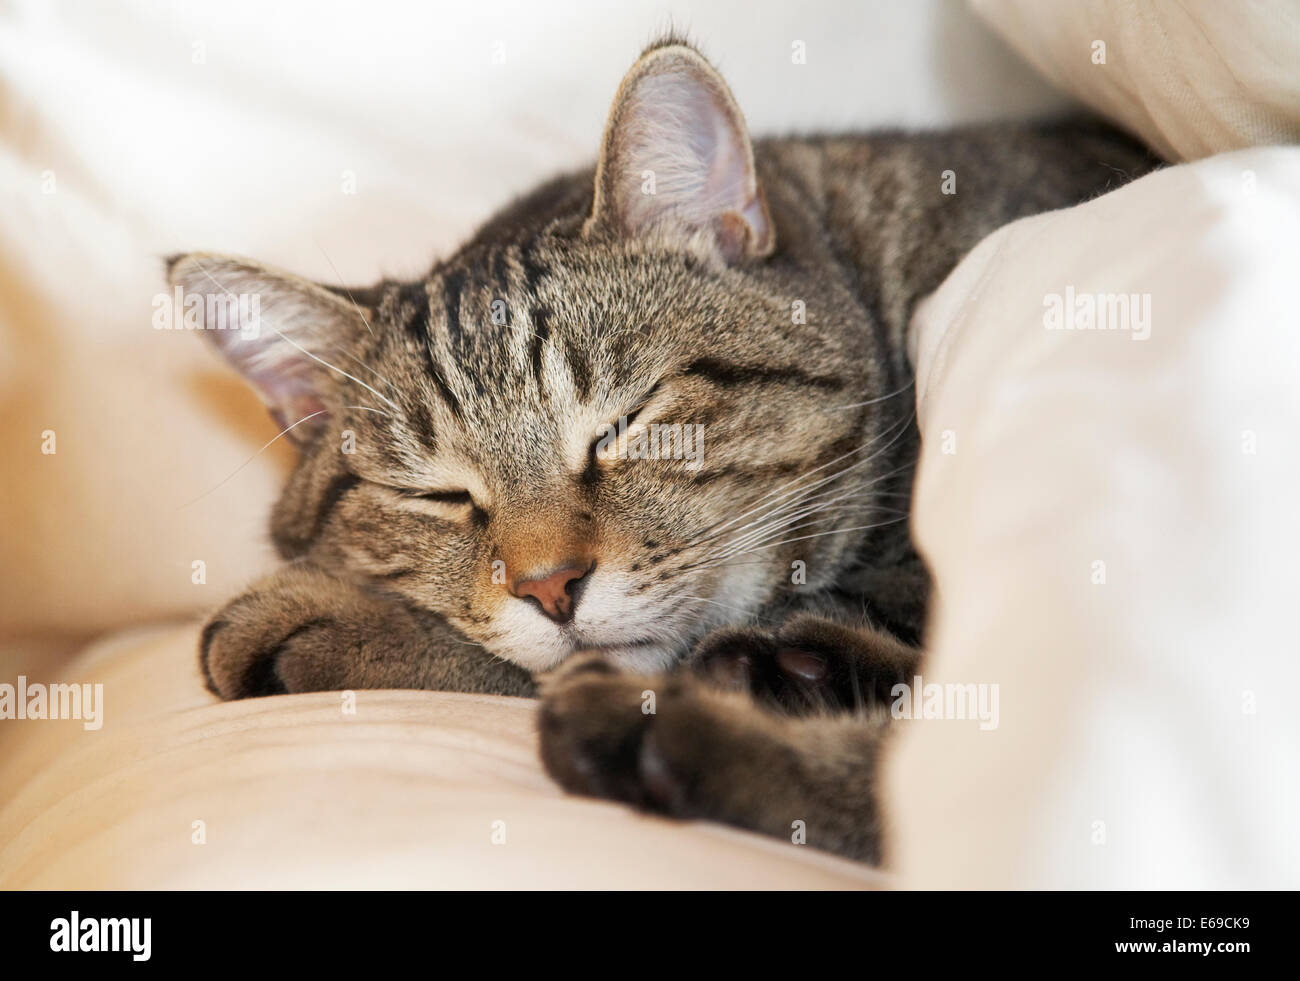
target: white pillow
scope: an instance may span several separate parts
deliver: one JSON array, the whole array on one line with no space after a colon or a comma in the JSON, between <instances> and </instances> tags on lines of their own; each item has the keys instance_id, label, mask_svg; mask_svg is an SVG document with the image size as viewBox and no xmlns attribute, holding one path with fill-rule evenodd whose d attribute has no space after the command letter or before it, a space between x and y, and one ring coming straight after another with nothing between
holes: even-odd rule
<instances>
[{"instance_id":1,"label":"white pillow","mask_svg":"<svg viewBox=\"0 0 1300 981\"><path fill-rule=\"evenodd\" d=\"M1021 54L1058 85L1098 111L1128 127L1170 160L1190 160L1247 146L1300 143L1300 5L1290 0L1252 0L1248 3L1207 0L971 0L976 10Z\"/></svg>"},{"instance_id":2,"label":"white pillow","mask_svg":"<svg viewBox=\"0 0 1300 981\"><path fill-rule=\"evenodd\" d=\"M1295 489L1300 486L1300 327L1295 314L1295 277L1300 265L1300 147L1243 151L1161 171L1084 205L1016 222L982 241L920 310L913 324L923 445L914 512L917 539L937 578L937 598L922 683L997 684L998 726L986 732L970 721L908 721L890 769L890 804L898 870L905 887L1298 888L1300 720L1291 699L1300 686L1295 617L1300 525ZM1131 329L1046 329L1068 295L1077 313L1095 293L1138 297L1140 321Z\"/></svg>"}]
</instances>

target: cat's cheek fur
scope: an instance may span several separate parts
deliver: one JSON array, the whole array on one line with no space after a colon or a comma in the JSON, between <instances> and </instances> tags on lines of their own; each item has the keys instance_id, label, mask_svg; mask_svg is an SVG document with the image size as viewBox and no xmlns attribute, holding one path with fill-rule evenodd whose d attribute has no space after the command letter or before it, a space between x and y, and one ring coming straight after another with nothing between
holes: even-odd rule
<instances>
[{"instance_id":1,"label":"cat's cheek fur","mask_svg":"<svg viewBox=\"0 0 1300 981\"><path fill-rule=\"evenodd\" d=\"M532 672L547 670L561 662L573 649L560 628L551 623L529 604L508 597L497 604L486 629L477 632L485 636L485 643L491 651Z\"/></svg>"},{"instance_id":2,"label":"cat's cheek fur","mask_svg":"<svg viewBox=\"0 0 1300 981\"><path fill-rule=\"evenodd\" d=\"M586 587L572 622L559 627L546 619L533 604L504 594L502 586L484 598L480 610L488 619L485 633L494 652L532 671L544 671L555 667L576 650L598 648L627 667L642 670L663 670L677 661L709 621L695 616L698 604L674 597L669 591L637 590L641 582L633 573L599 567Z\"/></svg>"},{"instance_id":3,"label":"cat's cheek fur","mask_svg":"<svg viewBox=\"0 0 1300 981\"><path fill-rule=\"evenodd\" d=\"M718 625L744 621L759 613L773 600L773 584L783 581L779 564L750 560L659 583L649 582L626 570L597 569L584 593L573 622L562 629L546 621L532 605L510 598L501 599L493 606L489 628L493 651L532 671L551 670L576 651L597 650L628 671L663 671L680 661L694 643Z\"/></svg>"}]
</instances>

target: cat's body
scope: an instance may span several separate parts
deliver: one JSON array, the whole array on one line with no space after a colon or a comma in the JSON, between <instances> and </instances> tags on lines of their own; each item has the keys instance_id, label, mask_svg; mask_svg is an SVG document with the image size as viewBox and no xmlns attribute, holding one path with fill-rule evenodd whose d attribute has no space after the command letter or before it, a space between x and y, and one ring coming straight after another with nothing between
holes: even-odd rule
<instances>
[{"instance_id":1,"label":"cat's body","mask_svg":"<svg viewBox=\"0 0 1300 981\"><path fill-rule=\"evenodd\" d=\"M632 70L617 96L597 170L552 181L498 214L459 252L416 283L385 282L363 292L321 288L243 261L194 254L172 261L171 278L190 292L260 293L264 328L258 341L213 335L292 430L304 456L273 515L273 538L291 564L220 611L204 631L201 655L209 686L224 697L349 687L414 687L530 695L533 672L560 667L543 681L542 746L548 769L568 788L681 814L716 818L783 835L804 820L810 843L874 860L881 852L873 785L889 685L916 669L929 580L908 539L907 512L918 443L905 332L914 307L979 239L1009 220L1087 199L1153 166L1143 149L1099 124L997 125L942 134L770 140L751 147L725 85L692 49L669 42L651 49ZM636 436L667 432L681 450L681 432L697 434L697 452L636 458ZM622 441L601 427L626 419ZM656 691L655 712L643 712L646 691Z\"/></svg>"}]
</instances>

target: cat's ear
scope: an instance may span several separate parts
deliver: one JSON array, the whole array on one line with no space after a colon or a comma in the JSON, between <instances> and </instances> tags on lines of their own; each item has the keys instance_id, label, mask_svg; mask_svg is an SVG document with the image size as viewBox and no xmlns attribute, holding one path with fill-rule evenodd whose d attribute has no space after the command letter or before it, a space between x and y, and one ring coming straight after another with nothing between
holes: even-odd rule
<instances>
[{"instance_id":1,"label":"cat's ear","mask_svg":"<svg viewBox=\"0 0 1300 981\"><path fill-rule=\"evenodd\" d=\"M199 330L255 389L281 427L290 427L289 438L303 445L323 429L338 392L336 367L373 314L322 286L281 271L243 259L206 253L193 253L169 257L167 265L176 325Z\"/></svg>"},{"instance_id":2,"label":"cat's ear","mask_svg":"<svg viewBox=\"0 0 1300 981\"><path fill-rule=\"evenodd\" d=\"M593 212L584 229L589 234L604 228L617 234L638 235L664 225L709 235L729 263L770 254L775 242L770 216L756 174L752 148L742 114L723 79L699 53L684 44L673 43L651 49L638 60L621 83L607 123L597 170Z\"/></svg>"}]
</instances>

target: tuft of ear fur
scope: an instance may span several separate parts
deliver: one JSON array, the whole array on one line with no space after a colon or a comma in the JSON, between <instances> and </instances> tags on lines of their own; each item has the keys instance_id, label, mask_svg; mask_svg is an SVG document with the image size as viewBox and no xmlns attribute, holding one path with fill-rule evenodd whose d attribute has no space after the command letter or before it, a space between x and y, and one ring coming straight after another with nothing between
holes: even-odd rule
<instances>
[{"instance_id":1,"label":"tuft of ear fur","mask_svg":"<svg viewBox=\"0 0 1300 981\"><path fill-rule=\"evenodd\" d=\"M584 235L603 231L636 236L666 225L690 233L705 232L730 264L769 255L774 247L774 234L766 203L756 175L752 147L742 114L724 80L696 50L671 38L648 49L627 73L616 94L606 128L597 170L593 211L584 228Z\"/></svg>"},{"instance_id":2,"label":"tuft of ear fur","mask_svg":"<svg viewBox=\"0 0 1300 981\"><path fill-rule=\"evenodd\" d=\"M325 426L327 412L335 406L336 375L344 372L334 366L355 340L356 333L371 318L371 311L361 310L334 292L292 274L241 258L207 253L190 253L167 258L168 281L176 291L174 316L179 324L199 330L258 393L282 428L289 427L289 438L304 445Z\"/></svg>"}]
</instances>

